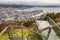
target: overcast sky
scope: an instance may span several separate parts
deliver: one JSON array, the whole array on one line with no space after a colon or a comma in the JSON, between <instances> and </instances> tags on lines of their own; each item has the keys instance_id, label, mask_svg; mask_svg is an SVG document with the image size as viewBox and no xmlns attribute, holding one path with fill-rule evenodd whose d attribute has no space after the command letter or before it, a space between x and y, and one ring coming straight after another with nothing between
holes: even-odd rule
<instances>
[{"instance_id":1,"label":"overcast sky","mask_svg":"<svg viewBox=\"0 0 60 40\"><path fill-rule=\"evenodd\" d=\"M0 1L5 2L13 2L17 1L24 2L38 2L41 3L39 2L44 3L59 3L60 1L60 0L0 0Z\"/></svg>"},{"instance_id":2,"label":"overcast sky","mask_svg":"<svg viewBox=\"0 0 60 40\"><path fill-rule=\"evenodd\" d=\"M42 3L60 3L60 0L0 0L0 3L4 3L9 2L13 3L18 2L22 2L33 3L39 4Z\"/></svg>"}]
</instances>

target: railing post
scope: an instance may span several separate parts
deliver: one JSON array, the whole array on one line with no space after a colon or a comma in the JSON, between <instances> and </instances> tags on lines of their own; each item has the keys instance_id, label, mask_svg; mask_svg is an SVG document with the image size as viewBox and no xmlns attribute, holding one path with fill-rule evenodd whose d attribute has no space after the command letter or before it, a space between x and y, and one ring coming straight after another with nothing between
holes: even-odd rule
<instances>
[{"instance_id":1,"label":"railing post","mask_svg":"<svg viewBox=\"0 0 60 40\"><path fill-rule=\"evenodd\" d=\"M51 27L48 32L47 36L45 40L48 40L49 37L51 32Z\"/></svg>"},{"instance_id":2,"label":"railing post","mask_svg":"<svg viewBox=\"0 0 60 40\"><path fill-rule=\"evenodd\" d=\"M24 28L23 23L21 23L21 27L22 33L22 39L24 40L24 31L23 26Z\"/></svg>"},{"instance_id":3,"label":"railing post","mask_svg":"<svg viewBox=\"0 0 60 40\"><path fill-rule=\"evenodd\" d=\"M13 36L11 31L11 27L8 27L8 35L10 40L13 40Z\"/></svg>"}]
</instances>

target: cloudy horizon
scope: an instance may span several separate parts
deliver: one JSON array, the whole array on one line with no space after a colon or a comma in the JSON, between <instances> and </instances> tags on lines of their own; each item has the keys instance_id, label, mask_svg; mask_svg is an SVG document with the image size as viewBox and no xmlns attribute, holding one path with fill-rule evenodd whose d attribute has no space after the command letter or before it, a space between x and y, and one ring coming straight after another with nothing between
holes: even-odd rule
<instances>
[{"instance_id":1,"label":"cloudy horizon","mask_svg":"<svg viewBox=\"0 0 60 40\"><path fill-rule=\"evenodd\" d=\"M0 0L2 2L17 2L15 1L24 2L31 2L42 3L60 3L60 0Z\"/></svg>"},{"instance_id":2,"label":"cloudy horizon","mask_svg":"<svg viewBox=\"0 0 60 40\"><path fill-rule=\"evenodd\" d=\"M60 0L0 0L0 3L6 3L6 4L30 4L33 5L33 4L39 5L39 4L48 5L49 3L50 5L55 5L56 4L57 5L57 4L60 5ZM52 4L51 3L52 3Z\"/></svg>"}]
</instances>

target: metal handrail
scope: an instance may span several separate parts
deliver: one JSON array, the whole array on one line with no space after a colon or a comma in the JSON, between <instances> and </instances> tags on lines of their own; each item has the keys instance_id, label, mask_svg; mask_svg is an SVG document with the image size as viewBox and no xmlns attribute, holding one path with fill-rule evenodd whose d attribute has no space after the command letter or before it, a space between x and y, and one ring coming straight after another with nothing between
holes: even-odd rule
<instances>
[{"instance_id":1,"label":"metal handrail","mask_svg":"<svg viewBox=\"0 0 60 40\"><path fill-rule=\"evenodd\" d=\"M60 27L55 23L53 19L51 19L48 15L47 18L49 22L50 23L50 22L54 24L54 25L53 25L51 24L52 26L56 25L54 26L57 26L58 29L60 29Z\"/></svg>"}]
</instances>

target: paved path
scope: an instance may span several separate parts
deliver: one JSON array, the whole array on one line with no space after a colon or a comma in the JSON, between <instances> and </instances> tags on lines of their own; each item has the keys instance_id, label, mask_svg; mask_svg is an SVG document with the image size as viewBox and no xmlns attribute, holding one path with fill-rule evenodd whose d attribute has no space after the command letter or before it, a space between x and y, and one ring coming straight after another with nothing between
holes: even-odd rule
<instances>
[{"instance_id":1,"label":"paved path","mask_svg":"<svg viewBox=\"0 0 60 40\"><path fill-rule=\"evenodd\" d=\"M60 40L56 34L53 29L52 29L48 40ZM47 36L47 34L48 30L46 30L42 32L42 35Z\"/></svg>"}]
</instances>

